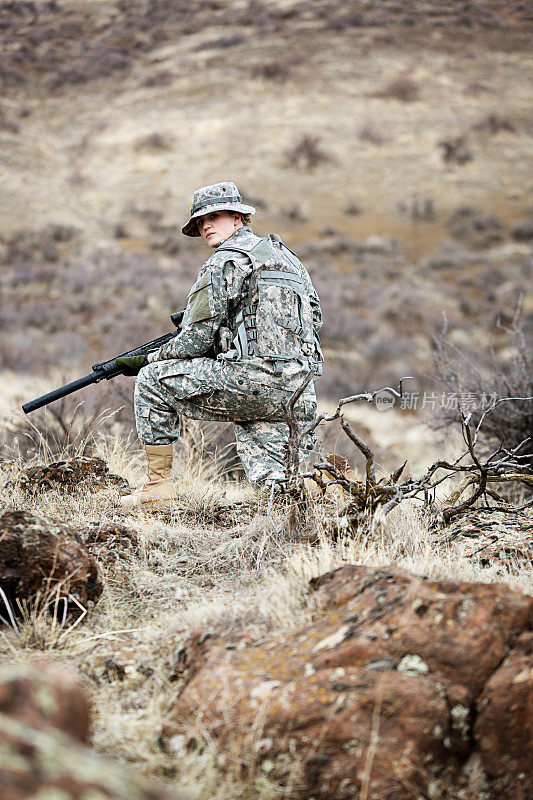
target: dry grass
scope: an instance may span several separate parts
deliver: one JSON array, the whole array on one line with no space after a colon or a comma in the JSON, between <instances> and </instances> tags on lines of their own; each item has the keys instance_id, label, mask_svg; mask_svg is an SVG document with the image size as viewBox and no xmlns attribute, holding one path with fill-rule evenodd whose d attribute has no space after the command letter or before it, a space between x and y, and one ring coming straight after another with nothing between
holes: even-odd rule
<instances>
[{"instance_id":1,"label":"dry grass","mask_svg":"<svg viewBox=\"0 0 533 800\"><path fill-rule=\"evenodd\" d=\"M281 533L275 534L266 513L267 499L243 484L222 481L208 458L202 473L202 457L194 459L190 441L183 451L178 482L181 497L172 513L125 515L118 510L116 489L69 494L51 491L30 497L24 495L16 480L24 462L2 464L0 505L57 517L86 531L90 522L124 524L136 532L140 548L120 559L101 562L105 585L100 603L71 631L56 614L46 615L41 608L27 613L17 632L5 626L0 635L0 660L28 662L44 650L54 659L72 664L84 674L94 702L94 746L98 750L133 763L147 773L157 775L188 790L197 800L225 800L228 796L263 800L283 797L286 790L274 784L250 762L244 776L241 763L222 762L215 748L169 756L157 746L161 720L180 687L173 678L172 659L186 637L194 630L220 626L230 630L246 629L258 638L304 625L312 620L305 601L310 579L347 562L369 565L394 564L427 576L474 581L506 581L524 591L531 587L532 570L485 568L464 556L460 542L439 545L419 507L404 503L375 525L373 531L354 536L330 535L337 512L336 506L317 503L309 510L302 534L312 530L318 534L314 544L289 539L287 507L280 502L272 514ZM142 463L113 438L100 435L94 444L113 470L135 481L142 475ZM142 658L112 670L123 646L131 646ZM11 489L5 487L6 477L12 481Z\"/></svg>"}]
</instances>

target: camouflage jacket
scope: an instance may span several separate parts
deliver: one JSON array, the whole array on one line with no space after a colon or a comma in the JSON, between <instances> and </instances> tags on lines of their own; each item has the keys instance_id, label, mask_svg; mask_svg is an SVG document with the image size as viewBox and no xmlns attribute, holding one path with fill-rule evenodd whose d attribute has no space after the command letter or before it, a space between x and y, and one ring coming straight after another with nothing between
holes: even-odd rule
<instances>
[{"instance_id":1,"label":"camouflage jacket","mask_svg":"<svg viewBox=\"0 0 533 800\"><path fill-rule=\"evenodd\" d=\"M170 359L181 359L204 355L209 352L220 352L220 326L228 328L231 336L235 335L235 316L247 294L253 269L252 259L244 253L229 249L233 243L238 248L252 246L261 240L247 226L243 226L217 248L201 268L196 282L189 293L180 333L150 357L150 361ZM320 303L307 273L304 269L306 284L310 295L314 329L318 334L321 324ZM287 376L300 374L307 369L307 365L294 361L289 361L283 365L283 374ZM279 374L272 364L258 358L248 360L249 365L266 373Z\"/></svg>"}]
</instances>

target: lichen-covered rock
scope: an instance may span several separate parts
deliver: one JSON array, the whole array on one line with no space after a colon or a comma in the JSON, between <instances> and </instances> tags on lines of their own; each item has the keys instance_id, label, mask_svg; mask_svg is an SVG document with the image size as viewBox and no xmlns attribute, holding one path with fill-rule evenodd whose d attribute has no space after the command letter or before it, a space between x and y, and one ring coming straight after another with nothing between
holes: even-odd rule
<instances>
[{"instance_id":1,"label":"lichen-covered rock","mask_svg":"<svg viewBox=\"0 0 533 800\"><path fill-rule=\"evenodd\" d=\"M503 659L520 634L528 629L533 608L533 598L510 589L508 585L441 581L414 576L397 567L371 568L348 565L311 581L313 592L310 600L318 613L341 611L356 615L349 625L350 633L346 638L351 641L350 649L354 659L366 658L368 654L368 633L371 638L371 649L375 657L391 656L398 662L408 654L416 654L427 664L429 672L446 686L448 695L453 690L461 704L468 706Z\"/></svg>"},{"instance_id":2,"label":"lichen-covered rock","mask_svg":"<svg viewBox=\"0 0 533 800\"><path fill-rule=\"evenodd\" d=\"M124 525L112 523L88 523L87 528L86 545L91 554L99 561L115 569L128 560L133 556L138 556L141 551L141 543L137 533Z\"/></svg>"},{"instance_id":3,"label":"lichen-covered rock","mask_svg":"<svg viewBox=\"0 0 533 800\"><path fill-rule=\"evenodd\" d=\"M445 539L450 540L462 537L467 543L464 553L466 557L477 560L483 566L493 566L502 567L508 571L520 566L533 564L533 516L527 513L487 511L482 508L472 508L452 521L442 532Z\"/></svg>"},{"instance_id":4,"label":"lichen-covered rock","mask_svg":"<svg viewBox=\"0 0 533 800\"><path fill-rule=\"evenodd\" d=\"M2 792L2 800L31 800L38 797L48 800L79 800L83 798L94 800L185 800L185 796L179 792L169 790L145 778L134 770L100 756L59 730L51 728L45 730L32 728L20 720L0 713L0 785Z\"/></svg>"},{"instance_id":5,"label":"lichen-covered rock","mask_svg":"<svg viewBox=\"0 0 533 800\"><path fill-rule=\"evenodd\" d=\"M86 487L101 488L116 486L127 489L128 485L125 479L110 472L104 460L98 457L80 456L52 463L48 465L39 465L27 468L20 477L20 486L29 492L34 493L60 487L70 491Z\"/></svg>"},{"instance_id":6,"label":"lichen-covered rock","mask_svg":"<svg viewBox=\"0 0 533 800\"><path fill-rule=\"evenodd\" d=\"M88 551L77 531L59 520L39 516L23 511L6 512L0 518L0 584L14 610L18 607L15 600L31 605L39 592L41 604L47 600L55 601L57 596L65 598L72 608L87 608L98 601L102 591L102 583L97 563Z\"/></svg>"},{"instance_id":7,"label":"lichen-covered rock","mask_svg":"<svg viewBox=\"0 0 533 800\"><path fill-rule=\"evenodd\" d=\"M120 681L130 688L141 685L154 673L160 649L153 641L143 641L141 635L131 636L120 636L112 640L98 642L90 652L81 659L78 665L81 671L89 676L96 684Z\"/></svg>"},{"instance_id":8,"label":"lichen-covered rock","mask_svg":"<svg viewBox=\"0 0 533 800\"><path fill-rule=\"evenodd\" d=\"M187 800L180 792L168 790L132 770L96 754L83 744L87 739L89 727L89 703L82 686L71 672L64 667L51 663L46 665L14 666L0 670L0 793L2 800L31 800L37 798L49 800L146 800Z\"/></svg>"},{"instance_id":9,"label":"lichen-covered rock","mask_svg":"<svg viewBox=\"0 0 533 800\"><path fill-rule=\"evenodd\" d=\"M169 712L160 736L165 747L178 755L204 738L215 742L219 758L256 764L269 776L287 786L287 797L351 800L363 791L367 797L409 800L443 788L459 770L459 764L472 753L472 709L480 692L520 635L529 628L533 599L510 590L508 586L435 581L413 576L397 568L369 568L349 565L312 581L310 601L317 621L293 632L252 643L244 635L240 644L232 632L229 647L222 636L207 637L196 634L185 644L182 662L190 665L182 693Z\"/></svg>"},{"instance_id":10,"label":"lichen-covered rock","mask_svg":"<svg viewBox=\"0 0 533 800\"><path fill-rule=\"evenodd\" d=\"M492 777L495 796L512 800L527 800L533 797L533 633L525 633L518 640L513 650L489 680L477 702L478 713L474 729L475 737L487 775Z\"/></svg>"},{"instance_id":11,"label":"lichen-covered rock","mask_svg":"<svg viewBox=\"0 0 533 800\"><path fill-rule=\"evenodd\" d=\"M81 742L87 742L89 738L90 720L90 706L88 697L79 680L70 668L51 662L40 662L33 665L10 665L0 669L0 713L16 717L33 728L45 728L51 726L69 734Z\"/></svg>"}]
</instances>

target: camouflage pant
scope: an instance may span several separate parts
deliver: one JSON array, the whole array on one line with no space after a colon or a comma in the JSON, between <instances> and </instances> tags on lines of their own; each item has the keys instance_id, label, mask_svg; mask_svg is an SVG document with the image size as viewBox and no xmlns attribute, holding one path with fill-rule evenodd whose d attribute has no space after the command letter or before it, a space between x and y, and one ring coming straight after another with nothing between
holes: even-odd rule
<instances>
[{"instance_id":1,"label":"camouflage pant","mask_svg":"<svg viewBox=\"0 0 533 800\"><path fill-rule=\"evenodd\" d=\"M284 419L283 407L303 379L276 377L241 363L220 361L207 358L156 361L142 368L137 378L135 389L135 411L137 431L141 441L146 444L169 444L179 439L179 414L195 419L233 422L238 453L249 481L254 485L284 476L285 448L288 436L288 426L280 420ZM297 419L302 422L312 421L316 413L316 399L312 382L302 396L295 409ZM314 443L311 436L300 448L300 459L305 459ZM283 390L275 386L276 382L290 384Z\"/></svg>"}]
</instances>

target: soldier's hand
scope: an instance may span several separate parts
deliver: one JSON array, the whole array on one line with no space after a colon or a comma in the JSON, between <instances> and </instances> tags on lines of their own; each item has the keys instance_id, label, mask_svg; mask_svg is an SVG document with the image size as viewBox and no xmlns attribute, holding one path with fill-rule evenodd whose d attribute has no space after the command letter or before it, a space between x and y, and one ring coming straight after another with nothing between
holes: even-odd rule
<instances>
[{"instance_id":1,"label":"soldier's hand","mask_svg":"<svg viewBox=\"0 0 533 800\"><path fill-rule=\"evenodd\" d=\"M136 356L122 356L115 359L116 366L124 370L124 373L128 375L137 375L140 370L145 364L149 363L147 357L144 355L138 355Z\"/></svg>"}]
</instances>

